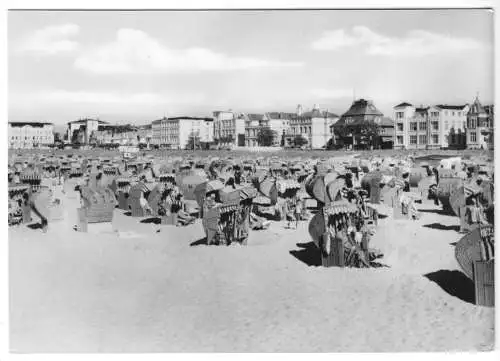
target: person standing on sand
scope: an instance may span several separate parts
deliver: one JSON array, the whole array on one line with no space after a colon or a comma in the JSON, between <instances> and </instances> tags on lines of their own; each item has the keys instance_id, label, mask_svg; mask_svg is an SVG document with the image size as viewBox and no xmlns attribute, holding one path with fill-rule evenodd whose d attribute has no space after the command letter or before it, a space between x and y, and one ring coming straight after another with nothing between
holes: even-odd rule
<instances>
[{"instance_id":1,"label":"person standing on sand","mask_svg":"<svg viewBox=\"0 0 500 361\"><path fill-rule=\"evenodd\" d=\"M302 203L299 197L296 198L296 199L294 212L296 229L298 228L298 223L301 218L302 212Z\"/></svg>"}]
</instances>

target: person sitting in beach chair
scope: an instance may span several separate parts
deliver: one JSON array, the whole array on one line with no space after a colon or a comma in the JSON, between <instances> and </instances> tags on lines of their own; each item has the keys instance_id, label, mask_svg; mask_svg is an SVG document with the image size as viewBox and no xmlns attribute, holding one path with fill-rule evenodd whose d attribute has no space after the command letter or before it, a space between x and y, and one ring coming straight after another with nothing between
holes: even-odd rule
<instances>
[{"instance_id":1,"label":"person sitting in beach chair","mask_svg":"<svg viewBox=\"0 0 500 361\"><path fill-rule=\"evenodd\" d=\"M141 193L139 201L139 203L143 210L145 216L146 215L152 215L153 213L152 209L150 206L148 202L144 197L144 193Z\"/></svg>"},{"instance_id":2,"label":"person sitting in beach chair","mask_svg":"<svg viewBox=\"0 0 500 361\"><path fill-rule=\"evenodd\" d=\"M179 193L179 194L176 195L171 209L173 213L177 213L177 225L184 226L191 224L195 222L196 218L191 216L188 212L185 211L185 204L184 200L183 195Z\"/></svg>"},{"instance_id":3,"label":"person sitting in beach chair","mask_svg":"<svg viewBox=\"0 0 500 361\"><path fill-rule=\"evenodd\" d=\"M257 216L255 213L251 212L250 215L250 228L253 230L264 230L268 228L271 222L262 218Z\"/></svg>"}]
</instances>

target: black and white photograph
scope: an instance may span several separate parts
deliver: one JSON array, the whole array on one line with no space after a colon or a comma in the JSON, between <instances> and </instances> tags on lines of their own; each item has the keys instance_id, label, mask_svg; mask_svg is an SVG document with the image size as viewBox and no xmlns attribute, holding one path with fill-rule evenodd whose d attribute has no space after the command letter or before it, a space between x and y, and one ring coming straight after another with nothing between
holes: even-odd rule
<instances>
[{"instance_id":1,"label":"black and white photograph","mask_svg":"<svg viewBox=\"0 0 500 361\"><path fill-rule=\"evenodd\" d=\"M45 9L6 9L7 109L5 154L8 175L8 228L3 242L8 246L8 350L9 354L186 353L307 353L486 352L495 350L494 222L495 11L494 7L444 8L334 8L236 8L120 9L117 1L113 8Z\"/></svg>"}]
</instances>

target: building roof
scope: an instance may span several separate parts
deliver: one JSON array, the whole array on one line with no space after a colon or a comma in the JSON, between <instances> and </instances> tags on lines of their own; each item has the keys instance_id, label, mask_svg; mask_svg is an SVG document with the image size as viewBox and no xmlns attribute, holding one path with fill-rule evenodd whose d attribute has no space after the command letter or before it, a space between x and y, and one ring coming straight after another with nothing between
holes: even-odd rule
<instances>
[{"instance_id":1,"label":"building roof","mask_svg":"<svg viewBox=\"0 0 500 361\"><path fill-rule=\"evenodd\" d=\"M394 126L394 120L388 117L382 117L382 118L379 124L381 126L389 127Z\"/></svg>"},{"instance_id":2,"label":"building roof","mask_svg":"<svg viewBox=\"0 0 500 361\"><path fill-rule=\"evenodd\" d=\"M413 106L412 104L405 102L403 102L399 104L394 107L395 108L399 108L404 107Z\"/></svg>"},{"instance_id":3,"label":"building roof","mask_svg":"<svg viewBox=\"0 0 500 361\"><path fill-rule=\"evenodd\" d=\"M462 110L466 107L466 103L465 105L453 105L439 104L441 105L436 105L437 108L449 110Z\"/></svg>"},{"instance_id":4,"label":"building roof","mask_svg":"<svg viewBox=\"0 0 500 361\"><path fill-rule=\"evenodd\" d=\"M53 125L53 123L47 122L28 122L30 121L23 122L19 122L21 121L15 122L9 121L8 123L13 127L22 127L27 126L38 127L42 127L46 125Z\"/></svg>"},{"instance_id":5,"label":"building roof","mask_svg":"<svg viewBox=\"0 0 500 361\"><path fill-rule=\"evenodd\" d=\"M262 121L264 118L264 114L249 114L247 115L250 121Z\"/></svg>"},{"instance_id":6,"label":"building roof","mask_svg":"<svg viewBox=\"0 0 500 361\"><path fill-rule=\"evenodd\" d=\"M363 116L370 115L379 116L383 116L383 113L378 110L374 105L373 102L363 99L358 100L354 101L348 111L342 115L342 118L356 116Z\"/></svg>"},{"instance_id":7,"label":"building roof","mask_svg":"<svg viewBox=\"0 0 500 361\"><path fill-rule=\"evenodd\" d=\"M480 115L488 114L485 109L480 102L477 96L470 108L468 113L471 114L482 114Z\"/></svg>"},{"instance_id":8,"label":"building roof","mask_svg":"<svg viewBox=\"0 0 500 361\"><path fill-rule=\"evenodd\" d=\"M67 124L75 124L80 123L82 124L87 122L88 121L97 121L99 125L100 124L110 124L107 122L96 119L84 118L86 119L81 119L73 121L68 122Z\"/></svg>"},{"instance_id":9,"label":"building roof","mask_svg":"<svg viewBox=\"0 0 500 361\"><path fill-rule=\"evenodd\" d=\"M200 120L213 122L211 121L215 120L211 117L198 117L184 116L181 116L177 117L170 117L165 120Z\"/></svg>"}]
</instances>

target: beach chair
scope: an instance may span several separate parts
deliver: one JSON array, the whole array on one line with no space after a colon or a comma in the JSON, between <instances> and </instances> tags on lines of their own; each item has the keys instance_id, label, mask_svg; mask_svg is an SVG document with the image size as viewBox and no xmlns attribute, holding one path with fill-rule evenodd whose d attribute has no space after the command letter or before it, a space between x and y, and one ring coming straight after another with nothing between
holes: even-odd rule
<instances>
[{"instance_id":1,"label":"beach chair","mask_svg":"<svg viewBox=\"0 0 500 361\"><path fill-rule=\"evenodd\" d=\"M455 257L463 272L466 276L474 282L475 296L476 304L489 307L494 307L494 227L491 225L481 225L465 235L457 242L455 249Z\"/></svg>"},{"instance_id":2,"label":"beach chair","mask_svg":"<svg viewBox=\"0 0 500 361\"><path fill-rule=\"evenodd\" d=\"M82 207L78 209L78 217L79 223L76 230L83 232L88 232L89 224L100 223L112 223L114 210L116 203L116 199L111 189L102 187L93 188L91 187L81 187Z\"/></svg>"}]
</instances>

